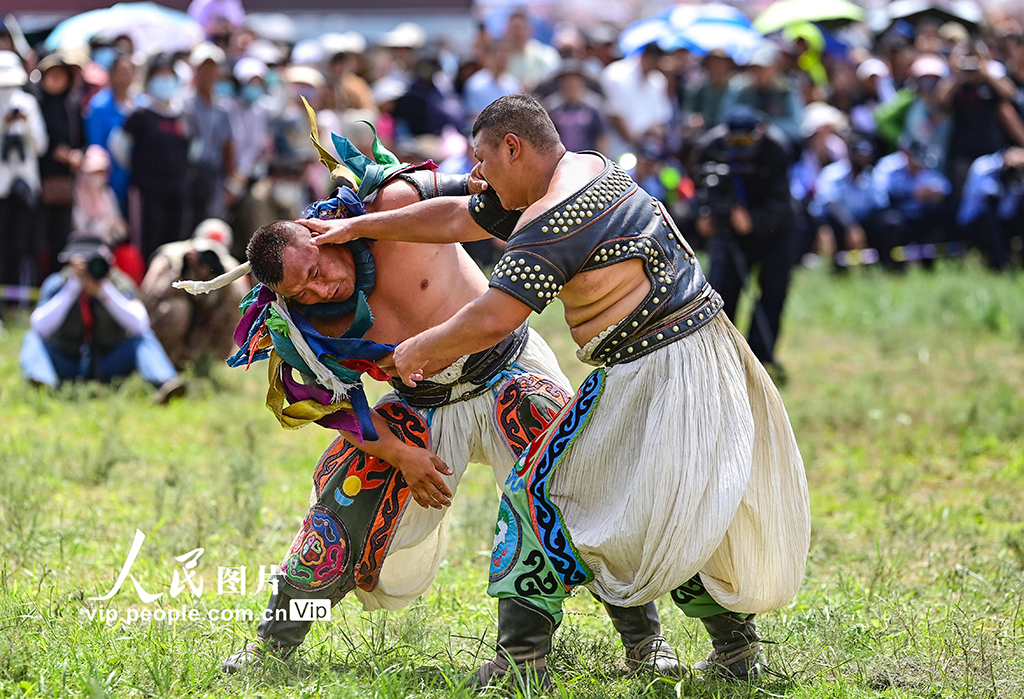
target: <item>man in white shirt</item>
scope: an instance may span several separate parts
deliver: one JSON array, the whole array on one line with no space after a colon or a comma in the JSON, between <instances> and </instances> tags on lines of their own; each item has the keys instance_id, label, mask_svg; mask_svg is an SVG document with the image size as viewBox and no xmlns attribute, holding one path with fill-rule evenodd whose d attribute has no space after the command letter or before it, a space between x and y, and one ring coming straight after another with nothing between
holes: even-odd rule
<instances>
[{"instance_id":1,"label":"man in white shirt","mask_svg":"<svg viewBox=\"0 0 1024 699\"><path fill-rule=\"evenodd\" d=\"M20 266L24 258L31 254L31 238L34 228L31 214L40 191L38 160L48 149L48 135L36 98L22 89L28 79L20 58L13 51L0 51L0 283L17 284L21 281Z\"/></svg>"},{"instance_id":2,"label":"man in white shirt","mask_svg":"<svg viewBox=\"0 0 1024 699\"><path fill-rule=\"evenodd\" d=\"M669 99L667 78L657 69L664 52L653 42L643 48L639 54L628 57L607 66L601 76L601 85L606 98L608 116L612 129L611 155L616 159L625 152L636 149L645 136L663 137L667 125L672 115L671 103Z\"/></svg>"},{"instance_id":3,"label":"man in white shirt","mask_svg":"<svg viewBox=\"0 0 1024 699\"><path fill-rule=\"evenodd\" d=\"M508 70L528 89L532 89L543 80L552 75L561 62L561 57L556 49L533 38L533 32L530 20L525 11L519 9L510 15L506 30L506 39L510 42L512 54Z\"/></svg>"}]
</instances>

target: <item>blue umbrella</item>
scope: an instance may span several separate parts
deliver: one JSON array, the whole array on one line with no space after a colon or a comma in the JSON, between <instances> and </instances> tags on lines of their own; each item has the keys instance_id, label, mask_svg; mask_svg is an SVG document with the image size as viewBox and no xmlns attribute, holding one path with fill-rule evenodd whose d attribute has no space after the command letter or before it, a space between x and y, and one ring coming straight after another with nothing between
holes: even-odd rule
<instances>
[{"instance_id":1,"label":"blue umbrella","mask_svg":"<svg viewBox=\"0 0 1024 699\"><path fill-rule=\"evenodd\" d=\"M710 3L703 5L691 5L677 6L629 25L620 38L620 49L624 55L629 55L651 43L656 43L664 50L669 51L685 48L701 56L714 49L722 49L739 62L743 62L763 40L761 34L752 28L751 20L739 9L722 3Z\"/></svg>"},{"instance_id":2,"label":"blue umbrella","mask_svg":"<svg viewBox=\"0 0 1024 699\"><path fill-rule=\"evenodd\" d=\"M624 57L633 54L652 43L663 45L672 39L673 32L668 22L664 16L655 15L635 22L628 26L621 34L619 38L619 48Z\"/></svg>"},{"instance_id":3,"label":"blue umbrella","mask_svg":"<svg viewBox=\"0 0 1024 699\"><path fill-rule=\"evenodd\" d=\"M701 5L685 5L672 8L662 13L669 25L676 30L684 30L695 24L704 23L729 23L748 27L752 25L751 20L738 8L720 3L708 3Z\"/></svg>"},{"instance_id":4,"label":"blue umbrella","mask_svg":"<svg viewBox=\"0 0 1024 699\"><path fill-rule=\"evenodd\" d=\"M745 63L756 48L764 42L763 36L756 30L751 27L729 22L701 22L674 33L671 43L661 45L666 50L685 48L698 55L702 56L716 49L723 50L738 63Z\"/></svg>"},{"instance_id":5,"label":"blue umbrella","mask_svg":"<svg viewBox=\"0 0 1024 699\"><path fill-rule=\"evenodd\" d=\"M64 46L85 44L97 36L114 37L127 34L132 40L136 50L145 54L164 52L187 51L204 39L204 31L196 21L184 13L149 2L120 3L108 8L94 10L74 16L58 24L45 41L44 47L51 51Z\"/></svg>"}]
</instances>

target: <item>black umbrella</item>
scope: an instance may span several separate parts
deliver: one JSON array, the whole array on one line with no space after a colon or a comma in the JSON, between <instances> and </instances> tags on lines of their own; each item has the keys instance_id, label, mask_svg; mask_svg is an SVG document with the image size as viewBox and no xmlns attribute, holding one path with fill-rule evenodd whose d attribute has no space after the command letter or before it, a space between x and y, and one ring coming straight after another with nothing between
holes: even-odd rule
<instances>
[{"instance_id":1,"label":"black umbrella","mask_svg":"<svg viewBox=\"0 0 1024 699\"><path fill-rule=\"evenodd\" d=\"M970 31L975 31L984 19L981 9L971 0L895 0L879 12L880 23L872 22L873 28L881 32L901 20L915 25L924 20L933 20L943 23L950 21L958 22Z\"/></svg>"}]
</instances>

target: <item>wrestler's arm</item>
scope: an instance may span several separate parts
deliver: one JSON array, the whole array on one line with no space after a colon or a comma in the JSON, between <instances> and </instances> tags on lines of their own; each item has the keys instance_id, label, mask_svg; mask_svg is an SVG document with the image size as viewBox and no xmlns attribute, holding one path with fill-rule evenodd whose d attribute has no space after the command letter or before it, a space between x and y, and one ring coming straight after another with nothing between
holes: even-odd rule
<instances>
[{"instance_id":1,"label":"wrestler's arm","mask_svg":"<svg viewBox=\"0 0 1024 699\"><path fill-rule=\"evenodd\" d=\"M395 467L402 473L416 502L423 507L429 507L437 509L450 505L451 492L442 479L440 475L451 475L451 470L439 457L427 450L409 445L396 436L391 430L388 423L376 411L372 411L372 420L379 437L377 440L360 442L355 435L343 430L338 431L351 443L358 446L366 454L374 456Z\"/></svg>"},{"instance_id":2,"label":"wrestler's arm","mask_svg":"<svg viewBox=\"0 0 1024 699\"><path fill-rule=\"evenodd\" d=\"M461 309L447 321L401 343L394 351L393 358L397 373L408 386L415 386L417 381L423 379L422 372L427 362L436 358L457 357L481 351L493 346L513 332L527 319L531 312L529 307L512 296L492 287L483 295Z\"/></svg>"},{"instance_id":3,"label":"wrestler's arm","mask_svg":"<svg viewBox=\"0 0 1024 699\"><path fill-rule=\"evenodd\" d=\"M316 233L312 242L317 245L345 243L355 239L364 238L420 243L439 244L474 241L489 238L489 234L475 222L470 213L469 197L438 197L414 203L395 210L381 211L351 218L330 220L304 219L296 221Z\"/></svg>"}]
</instances>

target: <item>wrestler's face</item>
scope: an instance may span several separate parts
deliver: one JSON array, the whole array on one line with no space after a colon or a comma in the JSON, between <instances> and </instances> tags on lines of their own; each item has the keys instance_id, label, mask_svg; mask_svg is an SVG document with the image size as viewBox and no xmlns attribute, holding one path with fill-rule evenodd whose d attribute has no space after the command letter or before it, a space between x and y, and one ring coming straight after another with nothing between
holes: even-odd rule
<instances>
[{"instance_id":1,"label":"wrestler's face","mask_svg":"<svg viewBox=\"0 0 1024 699\"><path fill-rule=\"evenodd\" d=\"M509 134L503 139L493 142L488 140L485 133L481 132L476 136L474 154L478 162L474 169L475 174L486 181L498 196L504 209L512 210L524 205L522 188L517 185L514 166L519 160L521 153L521 144L516 136Z\"/></svg>"},{"instance_id":2,"label":"wrestler's face","mask_svg":"<svg viewBox=\"0 0 1024 699\"><path fill-rule=\"evenodd\" d=\"M306 305L318 303L343 301L351 297L355 289L355 263L351 252L346 245L329 245L320 247L312 245L309 229L295 224L299 230L295 231L292 242L282 250L283 280L272 289L290 299Z\"/></svg>"}]
</instances>

